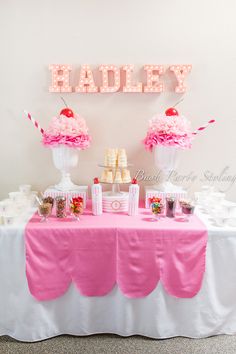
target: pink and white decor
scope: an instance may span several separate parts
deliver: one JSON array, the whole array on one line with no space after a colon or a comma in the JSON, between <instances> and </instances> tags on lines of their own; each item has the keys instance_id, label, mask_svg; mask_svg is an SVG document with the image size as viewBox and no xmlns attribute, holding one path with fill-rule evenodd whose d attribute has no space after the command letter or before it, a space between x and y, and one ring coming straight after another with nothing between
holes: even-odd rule
<instances>
[{"instance_id":1,"label":"pink and white decor","mask_svg":"<svg viewBox=\"0 0 236 354\"><path fill-rule=\"evenodd\" d=\"M65 293L73 281L83 296L104 296L112 291L116 283L124 295L131 298L142 298L152 293L160 281L169 295L181 298L190 298L196 295L200 290L205 270L205 256L207 240L207 231L204 225L197 216L192 216L188 223L178 223L167 218L159 222L158 229L155 222L147 222L148 217L145 209L141 208L138 215L133 218L118 213L109 214L105 213L98 218L91 218L91 211L85 211L79 225L75 221L63 222L54 217L46 226L39 222L39 217L36 213L27 224L25 233L26 255L26 271L30 293L39 301L56 299Z\"/></svg>"},{"instance_id":2,"label":"pink and white decor","mask_svg":"<svg viewBox=\"0 0 236 354\"><path fill-rule=\"evenodd\" d=\"M100 183L99 182L98 178L94 178L94 183L91 188L92 206L92 212L94 216L100 215L103 213L102 204L102 187Z\"/></svg>"},{"instance_id":3,"label":"pink and white decor","mask_svg":"<svg viewBox=\"0 0 236 354\"><path fill-rule=\"evenodd\" d=\"M149 151L154 151L154 158L156 167L161 169L163 180L161 184L154 187L160 191L163 191L167 193L173 192L173 193L182 191L181 187L174 185L168 180L168 177L173 170L177 167L178 159L178 151L181 149L189 149L192 147L192 143L197 134L201 131L207 128L208 125L214 123L216 120L210 120L206 125L199 128L193 133L192 130L190 121L179 113L174 107L166 109L165 114L155 115L149 122L148 130L145 138L143 141L145 148ZM179 83L180 87L179 90L184 90L181 77ZM172 67L176 73L180 69Z\"/></svg>"},{"instance_id":4,"label":"pink and white decor","mask_svg":"<svg viewBox=\"0 0 236 354\"><path fill-rule=\"evenodd\" d=\"M119 67L113 64L102 64L98 67L101 77L101 85L95 82L94 70L90 64L82 64L77 84L72 88L71 77L72 66L68 64L52 64L48 67L51 72L51 84L49 87L49 92L57 93L64 92L69 93L73 92L80 93L115 93L121 91L125 93L144 93L159 94L166 90L162 77L167 72L172 72L174 77L177 82L175 86L175 93L184 93L186 90L185 79L190 72L192 67L190 64L183 64L167 66L156 64L145 64L143 68L146 78L146 83L139 82L135 83L133 78L134 66L133 64L124 64L123 66ZM121 79L124 74L124 80Z\"/></svg>"},{"instance_id":5,"label":"pink and white decor","mask_svg":"<svg viewBox=\"0 0 236 354\"><path fill-rule=\"evenodd\" d=\"M132 183L129 187L129 202L128 213L131 217L132 216L138 215L139 209L139 196L140 188L138 184L137 185L137 181L135 178L132 181Z\"/></svg>"},{"instance_id":6,"label":"pink and white decor","mask_svg":"<svg viewBox=\"0 0 236 354\"><path fill-rule=\"evenodd\" d=\"M120 191L117 193L110 191L106 191L108 192L103 192L102 197L102 203L103 211L109 213L124 213L128 211L129 201L129 193L122 191Z\"/></svg>"},{"instance_id":7,"label":"pink and white decor","mask_svg":"<svg viewBox=\"0 0 236 354\"><path fill-rule=\"evenodd\" d=\"M166 193L174 192L181 192L182 188L172 184L168 179L168 177L173 170L177 167L178 148L187 149L191 148L193 137L190 122L183 116L179 116L177 110L173 109L168 109L165 113L154 116L149 122L149 126L147 134L144 140L145 148L150 151L154 150L154 159L156 168L161 169L163 182L159 185L155 186L155 188Z\"/></svg>"},{"instance_id":8,"label":"pink and white decor","mask_svg":"<svg viewBox=\"0 0 236 354\"><path fill-rule=\"evenodd\" d=\"M85 296L81 294L76 285L72 284L63 296L51 301L38 301L30 294L25 271L25 245L24 241L25 229L29 216L20 223L13 225L0 225L0 245L4 252L0 252L0 277L1 281L0 302L0 335L7 335L21 341L38 341L63 334L80 335L89 335L99 333L113 333L124 336L139 335L155 338L167 338L179 336L198 338L222 334L236 334L236 302L234 294L236 293L235 270L236 245L235 228L228 226L219 227L214 225L206 214L198 214L206 226L208 234L206 261L206 267L201 288L197 295L191 298L177 298L168 294L160 281L150 294L141 298L131 298L126 296L116 284L106 296ZM61 250L64 258L67 247L67 243L57 244L55 251ZM142 210L143 218L148 218L147 210ZM124 216L125 221L129 219L135 220L137 217ZM133 248L135 248L137 238L133 238ZM154 230L157 234L160 224L155 223L158 227ZM81 221L77 228L81 226L83 222L83 215ZM100 218L91 216L91 219L99 220ZM66 224L71 224L71 220L67 220ZM135 268L135 256L132 262ZM150 273L153 277L153 267ZM84 240L88 240L88 233ZM119 217L116 213L111 215Z\"/></svg>"},{"instance_id":9,"label":"pink and white decor","mask_svg":"<svg viewBox=\"0 0 236 354\"><path fill-rule=\"evenodd\" d=\"M78 162L78 152L89 147L91 138L88 133L88 129L85 121L82 117L73 114L73 112L67 108L62 110L59 117L53 117L48 129L44 132L42 141L45 147L51 147L55 167L60 170L62 176L59 184L55 185L55 188L61 191L71 191L79 187L71 181L70 174L71 169L76 167ZM71 111L74 116L68 115Z\"/></svg>"},{"instance_id":10,"label":"pink and white decor","mask_svg":"<svg viewBox=\"0 0 236 354\"><path fill-rule=\"evenodd\" d=\"M54 188L60 191L69 191L74 190L79 187L71 181L71 178L70 171L77 166L79 157L78 154L78 150L67 146L61 145L57 145L59 146L55 146L51 147L53 159L54 166L61 172L61 179L59 183L54 186Z\"/></svg>"},{"instance_id":11,"label":"pink and white decor","mask_svg":"<svg viewBox=\"0 0 236 354\"><path fill-rule=\"evenodd\" d=\"M53 147L61 145L82 150L87 149L90 145L91 141L91 137L88 133L88 128L86 124L85 119L78 115L73 113L73 116L68 116L68 112L72 112L70 109L66 108L60 111L60 115L53 117L49 125L48 129L45 130L42 138L42 142L45 147Z\"/></svg>"},{"instance_id":12,"label":"pink and white decor","mask_svg":"<svg viewBox=\"0 0 236 354\"><path fill-rule=\"evenodd\" d=\"M78 151L86 149L90 146L91 138L88 133L88 129L84 118L74 113L70 108L67 107L62 109L59 116L53 117L49 125L48 129L45 130L41 128L38 122L33 118L31 114L24 110L26 116L42 134L42 142L45 147L50 147L52 151L54 166L61 171L61 181L53 187L61 191L71 191L79 187L71 181L70 174L70 170L76 167L78 162Z\"/></svg>"}]
</instances>

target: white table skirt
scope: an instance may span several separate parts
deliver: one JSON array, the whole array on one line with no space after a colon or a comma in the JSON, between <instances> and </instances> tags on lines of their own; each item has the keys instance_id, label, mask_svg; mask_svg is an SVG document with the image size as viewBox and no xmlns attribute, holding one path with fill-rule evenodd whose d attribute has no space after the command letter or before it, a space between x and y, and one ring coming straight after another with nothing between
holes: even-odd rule
<instances>
[{"instance_id":1,"label":"white table skirt","mask_svg":"<svg viewBox=\"0 0 236 354\"><path fill-rule=\"evenodd\" d=\"M100 333L113 333L125 336L137 334L155 338L165 338L177 336L184 336L197 338L220 334L236 334L236 229L223 229L212 227L206 219L209 231L209 237L207 251L206 270L201 291L192 299L181 299L172 297L166 293L160 283L150 295L141 299L134 299L126 298L116 286L106 297L87 297L81 296L78 290L72 285L64 296L52 301L38 302L29 293L25 271L24 238L24 225L0 227L0 335L8 335L16 339L24 341L37 341L62 334L85 335Z\"/></svg>"}]
</instances>

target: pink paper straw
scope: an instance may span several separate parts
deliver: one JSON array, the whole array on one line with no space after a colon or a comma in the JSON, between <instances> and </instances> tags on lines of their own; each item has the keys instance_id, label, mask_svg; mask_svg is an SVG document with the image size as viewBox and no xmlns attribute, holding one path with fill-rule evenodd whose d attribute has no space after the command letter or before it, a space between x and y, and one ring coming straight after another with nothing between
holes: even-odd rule
<instances>
[{"instance_id":1,"label":"pink paper straw","mask_svg":"<svg viewBox=\"0 0 236 354\"><path fill-rule=\"evenodd\" d=\"M191 134L196 135L199 133L199 132L204 130L211 124L215 122L215 120L209 120L211 121L207 121L209 122L204 126L199 127L196 131Z\"/></svg>"},{"instance_id":2,"label":"pink paper straw","mask_svg":"<svg viewBox=\"0 0 236 354\"><path fill-rule=\"evenodd\" d=\"M24 109L24 113L26 116L34 125L41 133L41 134L45 134L44 133L43 127L42 129L41 127L37 121L32 117L30 113L25 110Z\"/></svg>"}]
</instances>

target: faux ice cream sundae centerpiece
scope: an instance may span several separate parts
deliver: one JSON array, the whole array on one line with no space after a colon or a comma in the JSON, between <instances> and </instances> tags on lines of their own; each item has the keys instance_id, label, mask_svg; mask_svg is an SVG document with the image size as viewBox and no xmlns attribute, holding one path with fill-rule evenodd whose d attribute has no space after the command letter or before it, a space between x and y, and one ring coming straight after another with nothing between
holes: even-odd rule
<instances>
[{"instance_id":1,"label":"faux ice cream sundae centerpiece","mask_svg":"<svg viewBox=\"0 0 236 354\"><path fill-rule=\"evenodd\" d=\"M162 184L155 187L159 190L165 192L180 192L182 188L172 184L168 179L168 177L173 170L177 167L177 157L179 149L189 149L192 147L192 143L197 134L211 124L215 122L215 120L210 120L206 125L199 128L196 131L192 132L190 121L182 115L173 107L166 109L164 114L155 115L149 122L149 126L146 137L143 142L147 150L154 151L155 165L162 170L163 178Z\"/></svg>"},{"instance_id":2,"label":"faux ice cream sundae centerpiece","mask_svg":"<svg viewBox=\"0 0 236 354\"><path fill-rule=\"evenodd\" d=\"M91 138L88 132L88 128L84 119L79 115L74 113L70 108L66 107L61 110L59 115L52 118L48 128L45 130L40 127L38 122L27 112L25 110L25 113L42 135L42 142L45 147L51 148L55 167L61 172L61 181L53 187L61 191L70 191L80 188L71 181L70 172L71 169L76 167L78 163L78 151L86 149L90 146Z\"/></svg>"}]
</instances>

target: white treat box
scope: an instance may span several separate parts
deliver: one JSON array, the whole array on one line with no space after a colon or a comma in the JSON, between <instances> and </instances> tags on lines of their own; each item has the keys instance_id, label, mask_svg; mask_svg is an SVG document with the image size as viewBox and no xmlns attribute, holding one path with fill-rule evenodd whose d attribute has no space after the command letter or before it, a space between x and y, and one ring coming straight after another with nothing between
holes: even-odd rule
<instances>
[{"instance_id":1,"label":"white treat box","mask_svg":"<svg viewBox=\"0 0 236 354\"><path fill-rule=\"evenodd\" d=\"M158 190L153 188L153 186L146 186L145 189L145 208L149 208L150 206L149 198L155 197L164 199L167 197L172 197L178 199L183 199L187 197L187 192L183 190L181 191L172 192L168 192L158 191Z\"/></svg>"},{"instance_id":2,"label":"white treat box","mask_svg":"<svg viewBox=\"0 0 236 354\"><path fill-rule=\"evenodd\" d=\"M44 197L50 196L51 197L55 198L58 196L62 196L66 197L67 205L68 207L69 201L70 199L74 197L82 197L84 202L84 208L86 208L86 204L88 195L88 186L79 186L76 190L66 191L60 191L52 187L47 188L44 193Z\"/></svg>"},{"instance_id":3,"label":"white treat box","mask_svg":"<svg viewBox=\"0 0 236 354\"><path fill-rule=\"evenodd\" d=\"M126 192L122 192L115 194L114 194L110 192L103 192L102 203L104 212L128 212L129 195L130 194Z\"/></svg>"}]
</instances>

